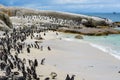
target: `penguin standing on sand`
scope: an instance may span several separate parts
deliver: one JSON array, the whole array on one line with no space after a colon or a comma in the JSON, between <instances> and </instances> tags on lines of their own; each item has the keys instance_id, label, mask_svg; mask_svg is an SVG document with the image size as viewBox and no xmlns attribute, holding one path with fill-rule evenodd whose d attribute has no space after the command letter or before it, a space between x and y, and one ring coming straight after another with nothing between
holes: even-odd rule
<instances>
[{"instance_id":1,"label":"penguin standing on sand","mask_svg":"<svg viewBox=\"0 0 120 80\"><path fill-rule=\"evenodd\" d=\"M33 47L33 44L31 44L31 47Z\"/></svg>"},{"instance_id":2,"label":"penguin standing on sand","mask_svg":"<svg viewBox=\"0 0 120 80\"><path fill-rule=\"evenodd\" d=\"M67 76L65 80L74 80L75 75L72 75L71 79L70 77L67 73Z\"/></svg>"},{"instance_id":3,"label":"penguin standing on sand","mask_svg":"<svg viewBox=\"0 0 120 80\"><path fill-rule=\"evenodd\" d=\"M36 72L33 72L33 78L36 79L37 79L37 75Z\"/></svg>"},{"instance_id":4,"label":"penguin standing on sand","mask_svg":"<svg viewBox=\"0 0 120 80\"><path fill-rule=\"evenodd\" d=\"M67 76L65 80L71 80L69 75L67 73Z\"/></svg>"},{"instance_id":5,"label":"penguin standing on sand","mask_svg":"<svg viewBox=\"0 0 120 80\"><path fill-rule=\"evenodd\" d=\"M11 69L9 65L7 65L6 68L6 76L9 76L11 72Z\"/></svg>"},{"instance_id":6,"label":"penguin standing on sand","mask_svg":"<svg viewBox=\"0 0 120 80\"><path fill-rule=\"evenodd\" d=\"M9 64L11 69L15 68L14 67L14 66L10 59L8 59Z\"/></svg>"},{"instance_id":7,"label":"penguin standing on sand","mask_svg":"<svg viewBox=\"0 0 120 80\"><path fill-rule=\"evenodd\" d=\"M48 50L51 51L50 45L49 47L48 45Z\"/></svg>"},{"instance_id":8,"label":"penguin standing on sand","mask_svg":"<svg viewBox=\"0 0 120 80\"><path fill-rule=\"evenodd\" d=\"M44 57L41 61L41 65L44 65L45 58Z\"/></svg>"},{"instance_id":9,"label":"penguin standing on sand","mask_svg":"<svg viewBox=\"0 0 120 80\"><path fill-rule=\"evenodd\" d=\"M74 80L75 75L72 75L71 80Z\"/></svg>"},{"instance_id":10,"label":"penguin standing on sand","mask_svg":"<svg viewBox=\"0 0 120 80\"><path fill-rule=\"evenodd\" d=\"M26 80L27 75L26 71L22 71L22 72L24 79L25 80Z\"/></svg>"},{"instance_id":11,"label":"penguin standing on sand","mask_svg":"<svg viewBox=\"0 0 120 80\"><path fill-rule=\"evenodd\" d=\"M27 47L27 53L30 53L30 49L31 48Z\"/></svg>"},{"instance_id":12,"label":"penguin standing on sand","mask_svg":"<svg viewBox=\"0 0 120 80\"><path fill-rule=\"evenodd\" d=\"M30 69L28 68L30 67L27 67L27 71L30 75L32 73Z\"/></svg>"},{"instance_id":13,"label":"penguin standing on sand","mask_svg":"<svg viewBox=\"0 0 120 80\"><path fill-rule=\"evenodd\" d=\"M43 46L41 46L41 51L43 51Z\"/></svg>"},{"instance_id":14,"label":"penguin standing on sand","mask_svg":"<svg viewBox=\"0 0 120 80\"><path fill-rule=\"evenodd\" d=\"M4 69L6 65L6 63L5 62L1 62L0 65L1 70L5 70Z\"/></svg>"},{"instance_id":15,"label":"penguin standing on sand","mask_svg":"<svg viewBox=\"0 0 120 80\"><path fill-rule=\"evenodd\" d=\"M36 58L34 61L34 65L35 67L38 66L38 62Z\"/></svg>"}]
</instances>

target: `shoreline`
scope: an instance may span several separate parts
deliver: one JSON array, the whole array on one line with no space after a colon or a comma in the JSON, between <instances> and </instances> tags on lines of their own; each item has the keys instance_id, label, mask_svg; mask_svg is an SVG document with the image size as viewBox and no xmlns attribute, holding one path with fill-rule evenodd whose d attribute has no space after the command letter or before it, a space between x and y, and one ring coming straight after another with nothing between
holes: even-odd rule
<instances>
[{"instance_id":1,"label":"shoreline","mask_svg":"<svg viewBox=\"0 0 120 80\"><path fill-rule=\"evenodd\" d=\"M112 53L110 46L109 48L110 48L109 52L107 49L106 51L106 47L104 47L101 45L88 41L83 39L79 39L75 38L73 36L71 37L64 37L64 40L68 41L66 40L70 41L74 41L72 40L76 41L86 43L90 45L92 45L90 46L98 49L110 55L111 55L117 59L120 60L120 56L116 55L113 51ZM61 33L61 34L65 35L63 34L74 35L75 36L79 34L70 33L66 33L62 32ZM86 35L82 35L84 39L84 37Z\"/></svg>"},{"instance_id":2,"label":"shoreline","mask_svg":"<svg viewBox=\"0 0 120 80\"><path fill-rule=\"evenodd\" d=\"M79 34L69 33L59 32L63 35L66 35L67 33L67 36L63 38L65 39L63 40L70 41L76 41L80 42L87 43L93 47L98 49L110 55L111 55L117 59L120 60L120 56L118 55L117 55L116 51L115 53L111 51L114 51L112 50L111 49L112 48L105 46L107 47L102 46L104 45L99 45L99 44L88 41L83 39L79 39L78 39L74 37L78 35ZM109 52L106 48L109 48L110 49ZM80 35L84 37L82 38L84 38L85 35ZM73 35L68 37L68 33L69 35ZM117 35L119 35L118 33ZM112 35L113 35L113 34L112 33Z\"/></svg>"},{"instance_id":3,"label":"shoreline","mask_svg":"<svg viewBox=\"0 0 120 80\"><path fill-rule=\"evenodd\" d=\"M120 60L120 56L119 56L115 54L110 51L108 51L104 48L103 47L103 46L98 45L94 43L89 43L92 47L96 48L112 56L119 60Z\"/></svg>"}]
</instances>

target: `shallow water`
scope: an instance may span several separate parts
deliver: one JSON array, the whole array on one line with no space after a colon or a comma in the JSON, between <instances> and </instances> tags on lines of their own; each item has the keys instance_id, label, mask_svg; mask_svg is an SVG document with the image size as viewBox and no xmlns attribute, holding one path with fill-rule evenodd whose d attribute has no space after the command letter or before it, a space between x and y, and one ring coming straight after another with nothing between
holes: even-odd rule
<instances>
[{"instance_id":1,"label":"shallow water","mask_svg":"<svg viewBox=\"0 0 120 80\"><path fill-rule=\"evenodd\" d=\"M84 40L87 41L91 42L91 45L100 49L113 55L120 59L120 35L111 35L107 36L98 36L100 37L94 36L86 36L85 35Z\"/></svg>"}]
</instances>

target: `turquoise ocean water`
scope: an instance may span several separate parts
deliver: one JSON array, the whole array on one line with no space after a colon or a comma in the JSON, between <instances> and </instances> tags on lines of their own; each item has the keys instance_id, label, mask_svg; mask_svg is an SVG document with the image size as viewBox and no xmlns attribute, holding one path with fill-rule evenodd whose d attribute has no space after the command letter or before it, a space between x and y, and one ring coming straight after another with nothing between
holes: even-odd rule
<instances>
[{"instance_id":1,"label":"turquoise ocean water","mask_svg":"<svg viewBox=\"0 0 120 80\"><path fill-rule=\"evenodd\" d=\"M92 46L98 48L103 51L109 53L119 59L120 59L120 35L118 34L113 34L115 35L103 36L84 36L84 41L85 41L89 42ZM91 14L86 14L88 15L97 16L111 19L113 21L120 21L120 13L115 14L109 13L89 13ZM72 33L71 35L67 36L69 35L66 35L66 38L73 38L71 39L75 38L72 36L74 36ZM118 29L120 29L119 27Z\"/></svg>"},{"instance_id":2,"label":"turquoise ocean water","mask_svg":"<svg viewBox=\"0 0 120 80\"><path fill-rule=\"evenodd\" d=\"M97 48L105 52L109 53L115 57L119 59L120 59L120 35L119 35L113 34L115 35L103 36L97 36L99 37L93 36L86 36L85 35L84 40L90 42L92 46Z\"/></svg>"}]
</instances>

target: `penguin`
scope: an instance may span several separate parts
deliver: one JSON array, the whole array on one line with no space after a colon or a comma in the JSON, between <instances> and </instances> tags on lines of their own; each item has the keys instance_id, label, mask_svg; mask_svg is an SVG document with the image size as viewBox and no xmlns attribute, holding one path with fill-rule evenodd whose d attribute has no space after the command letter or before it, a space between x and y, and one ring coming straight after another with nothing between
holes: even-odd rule
<instances>
[{"instance_id":1,"label":"penguin","mask_svg":"<svg viewBox=\"0 0 120 80\"><path fill-rule=\"evenodd\" d=\"M65 80L71 80L70 75L69 77L68 73Z\"/></svg>"},{"instance_id":2,"label":"penguin","mask_svg":"<svg viewBox=\"0 0 120 80\"><path fill-rule=\"evenodd\" d=\"M45 58L44 57L41 61L41 65L44 65Z\"/></svg>"},{"instance_id":3,"label":"penguin","mask_svg":"<svg viewBox=\"0 0 120 80\"><path fill-rule=\"evenodd\" d=\"M34 65L35 67L38 66L38 62L36 58L34 61Z\"/></svg>"},{"instance_id":4,"label":"penguin","mask_svg":"<svg viewBox=\"0 0 120 80\"><path fill-rule=\"evenodd\" d=\"M71 79L69 80L74 80L75 75L72 75Z\"/></svg>"},{"instance_id":5,"label":"penguin","mask_svg":"<svg viewBox=\"0 0 120 80\"><path fill-rule=\"evenodd\" d=\"M30 53L30 49L31 48L27 47L27 53Z\"/></svg>"}]
</instances>

